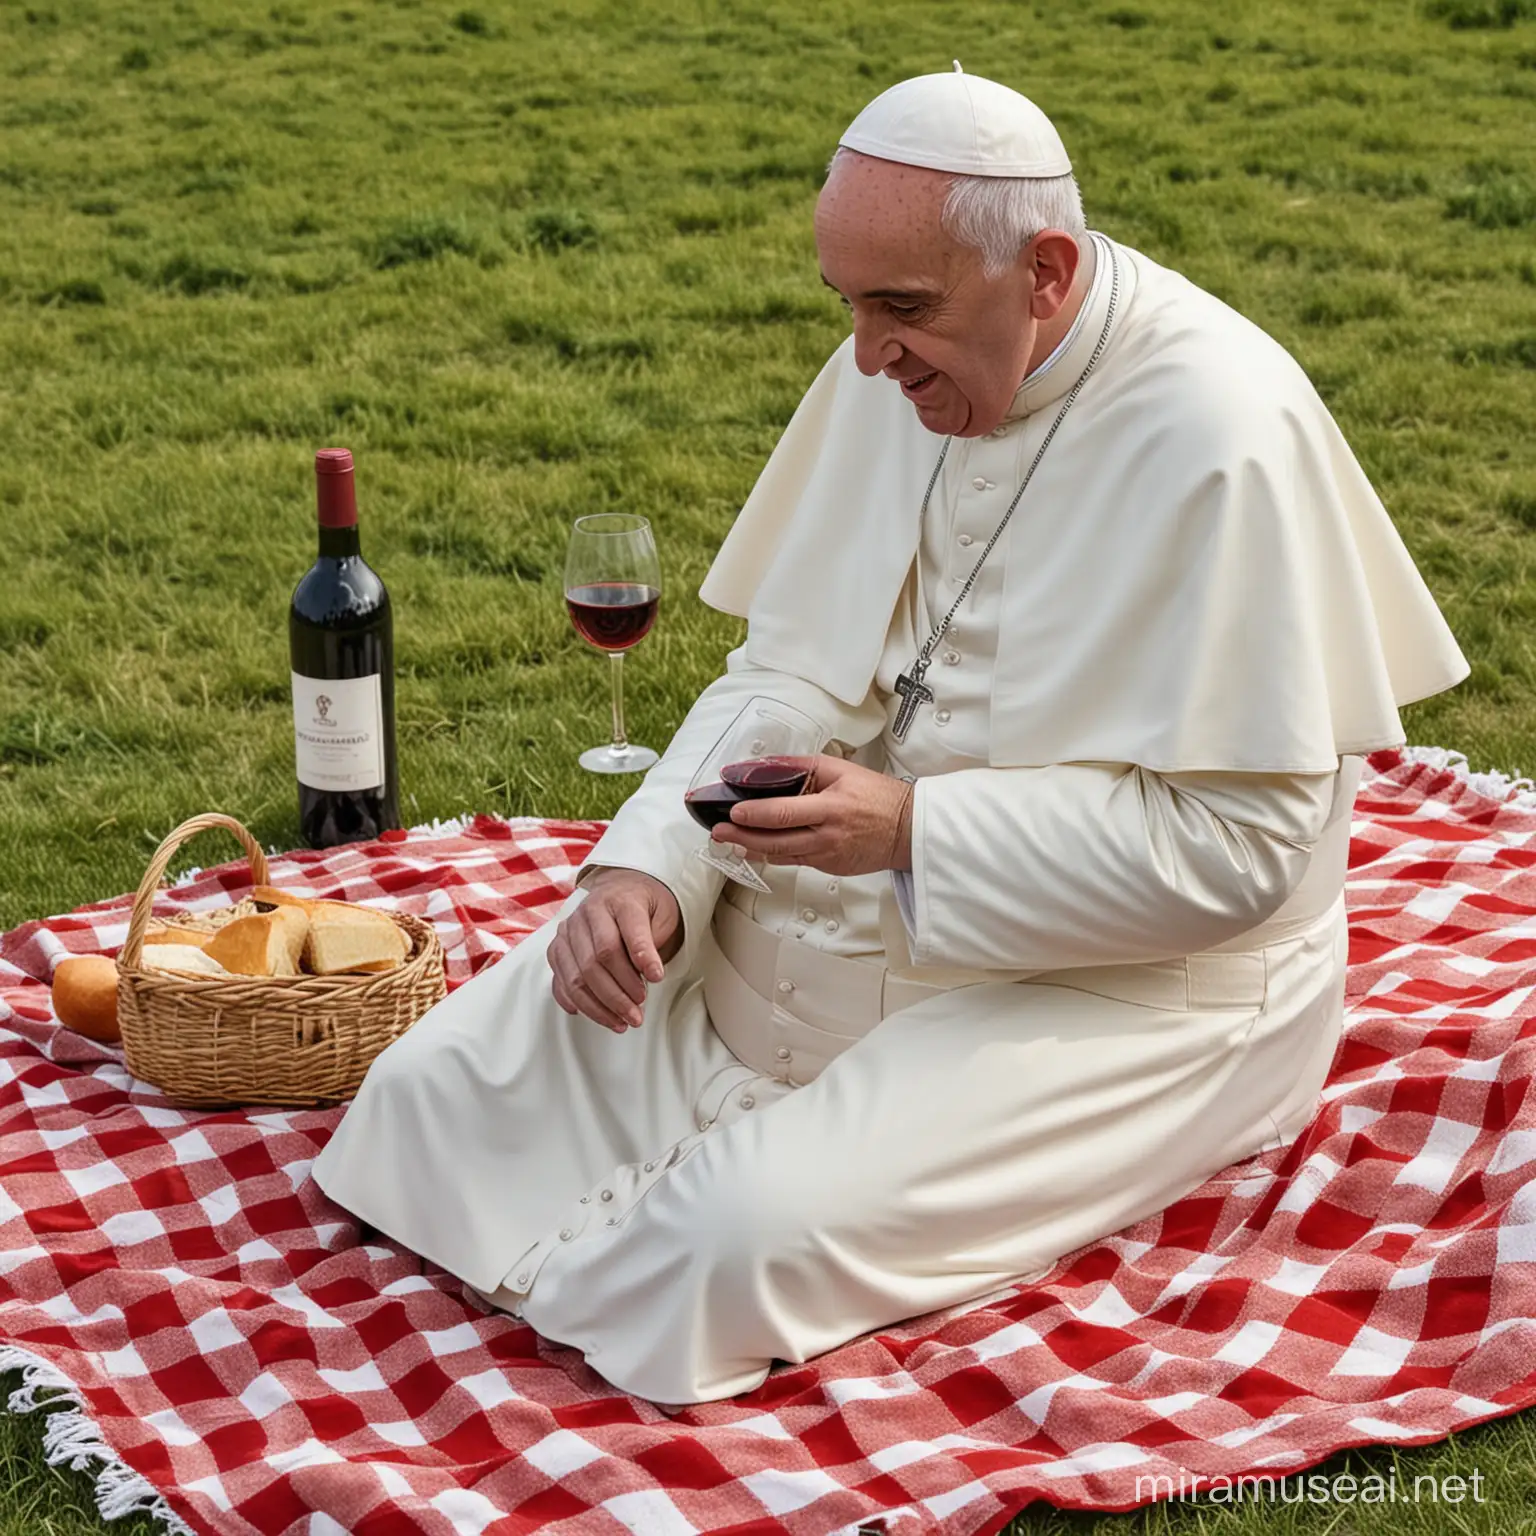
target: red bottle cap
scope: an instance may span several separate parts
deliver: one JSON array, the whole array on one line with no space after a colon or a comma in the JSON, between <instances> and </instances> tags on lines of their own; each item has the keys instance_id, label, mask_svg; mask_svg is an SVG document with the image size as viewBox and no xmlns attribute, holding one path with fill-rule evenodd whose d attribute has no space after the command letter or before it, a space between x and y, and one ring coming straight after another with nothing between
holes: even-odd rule
<instances>
[{"instance_id":1,"label":"red bottle cap","mask_svg":"<svg viewBox=\"0 0 1536 1536\"><path fill-rule=\"evenodd\" d=\"M330 528L354 527L357 522L353 458L349 450L333 448L318 450L315 458L319 526Z\"/></svg>"}]
</instances>

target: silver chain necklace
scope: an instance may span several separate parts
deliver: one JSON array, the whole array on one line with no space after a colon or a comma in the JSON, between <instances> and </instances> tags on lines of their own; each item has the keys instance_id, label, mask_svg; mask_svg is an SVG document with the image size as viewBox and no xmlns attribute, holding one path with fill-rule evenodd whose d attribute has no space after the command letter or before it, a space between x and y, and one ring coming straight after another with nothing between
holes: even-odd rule
<instances>
[{"instance_id":1,"label":"silver chain necklace","mask_svg":"<svg viewBox=\"0 0 1536 1536\"><path fill-rule=\"evenodd\" d=\"M954 616L972 589L989 554L1000 539L1044 455L1101 356L1109 338L1118 307L1121 269L1112 243L1106 242L1111 266L1111 289L1103 329L1088 363L1068 395L1027 470L1011 502L949 610L933 628L909 670L899 675L894 688L902 700L890 729L895 741L904 741L920 704L933 702L935 692L923 682L934 650L951 626ZM944 441L921 505L919 529L925 522L931 497L953 440L952 434Z\"/></svg>"}]
</instances>

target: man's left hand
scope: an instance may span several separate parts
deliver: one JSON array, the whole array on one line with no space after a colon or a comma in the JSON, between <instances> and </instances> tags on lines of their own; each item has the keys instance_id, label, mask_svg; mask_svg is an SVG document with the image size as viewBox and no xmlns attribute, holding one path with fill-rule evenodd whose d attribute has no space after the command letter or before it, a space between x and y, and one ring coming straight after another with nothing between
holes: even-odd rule
<instances>
[{"instance_id":1,"label":"man's left hand","mask_svg":"<svg viewBox=\"0 0 1536 1536\"><path fill-rule=\"evenodd\" d=\"M745 800L732 807L731 820L712 829L713 840L736 843L750 855L763 857L770 864L807 865L834 876L850 876L888 869L911 869L911 809L913 784L834 757L822 756L813 759L812 778L802 795Z\"/></svg>"}]
</instances>

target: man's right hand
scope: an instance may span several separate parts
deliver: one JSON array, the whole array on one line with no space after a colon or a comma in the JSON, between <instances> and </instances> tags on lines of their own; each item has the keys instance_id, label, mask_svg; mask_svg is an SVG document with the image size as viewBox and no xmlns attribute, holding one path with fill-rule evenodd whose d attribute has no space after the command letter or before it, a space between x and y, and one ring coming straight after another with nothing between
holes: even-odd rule
<instances>
[{"instance_id":1,"label":"man's right hand","mask_svg":"<svg viewBox=\"0 0 1536 1536\"><path fill-rule=\"evenodd\" d=\"M553 974L552 990L555 1001L569 1015L581 1014L617 1033L641 1023L648 984L663 980L664 966L682 945L682 920L677 901L665 884L636 870L609 868L598 871L586 884L587 897L560 925L546 954Z\"/></svg>"}]
</instances>

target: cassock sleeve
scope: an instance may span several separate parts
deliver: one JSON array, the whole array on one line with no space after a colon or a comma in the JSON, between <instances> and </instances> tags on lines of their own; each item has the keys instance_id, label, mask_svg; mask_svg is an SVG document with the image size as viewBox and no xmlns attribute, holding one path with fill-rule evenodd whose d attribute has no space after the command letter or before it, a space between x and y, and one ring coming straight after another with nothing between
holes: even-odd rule
<instances>
[{"instance_id":1,"label":"cassock sleeve","mask_svg":"<svg viewBox=\"0 0 1536 1536\"><path fill-rule=\"evenodd\" d=\"M1299 883L1333 804L1339 774L1157 773L1135 765L1086 763L1012 769L972 769L920 779L914 796L911 946L915 964L1012 971L1147 962L1192 954L1234 938L1273 915Z\"/></svg>"},{"instance_id":2,"label":"cassock sleeve","mask_svg":"<svg viewBox=\"0 0 1536 1536\"><path fill-rule=\"evenodd\" d=\"M668 887L678 902L683 922L684 942L668 968L690 969L726 877L692 853L709 842L708 834L688 815L683 797L698 766L747 702L755 696L766 696L799 709L820 723L831 742L853 750L878 737L885 725L885 710L870 696L856 708L844 704L819 687L797 676L749 663L742 647L728 655L726 672L701 693L659 761L648 772L641 786L626 800L580 870L579 886L601 867L623 867L647 873Z\"/></svg>"}]
</instances>

